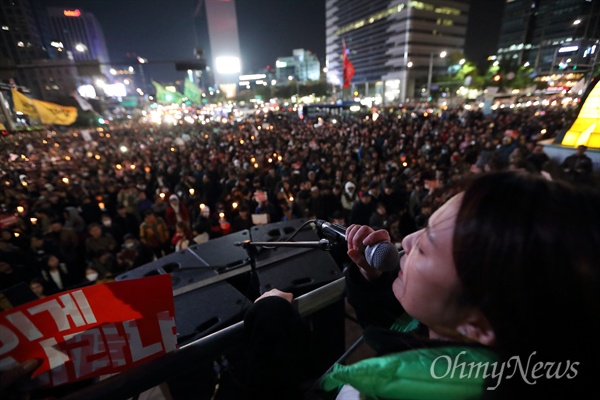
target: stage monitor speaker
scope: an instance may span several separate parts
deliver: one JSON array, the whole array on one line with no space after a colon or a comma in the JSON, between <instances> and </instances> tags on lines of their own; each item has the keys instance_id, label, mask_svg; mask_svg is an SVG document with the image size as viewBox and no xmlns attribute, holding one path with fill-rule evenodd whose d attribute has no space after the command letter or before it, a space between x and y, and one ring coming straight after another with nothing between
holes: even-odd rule
<instances>
[{"instance_id":1,"label":"stage monitor speaker","mask_svg":"<svg viewBox=\"0 0 600 400\"><path fill-rule=\"evenodd\" d=\"M183 345L233 324L243 319L244 314L252 302L244 295L227 282L223 281L189 291L180 293L174 297L178 344Z\"/></svg>"},{"instance_id":2,"label":"stage monitor speaker","mask_svg":"<svg viewBox=\"0 0 600 400\"><path fill-rule=\"evenodd\" d=\"M192 252L186 250L170 254L154 261L143 265L114 277L118 281L139 278L162 274L171 274L173 289L175 289L219 275L217 270L210 267L202 260L200 259Z\"/></svg>"},{"instance_id":3,"label":"stage monitor speaker","mask_svg":"<svg viewBox=\"0 0 600 400\"><path fill-rule=\"evenodd\" d=\"M182 345L224 328L242 319L245 311L252 303L248 297L223 280L219 280L218 270L207 265L206 261L201 259L192 251L188 250L170 254L159 259L117 276L118 281L138 278L167 273L171 275L174 298L175 316L178 339L178 344Z\"/></svg>"},{"instance_id":4,"label":"stage monitor speaker","mask_svg":"<svg viewBox=\"0 0 600 400\"><path fill-rule=\"evenodd\" d=\"M292 292L296 296L300 295L330 282L343 276L342 272L329 252L315 248L277 247L259 253L257 257L257 269L261 292L265 292L274 288ZM289 237L297 231L292 241L319 241L319 237L311 224L298 231L307 220L299 219L252 227L251 232L252 240L268 242L273 241L287 241Z\"/></svg>"},{"instance_id":5,"label":"stage monitor speaker","mask_svg":"<svg viewBox=\"0 0 600 400\"><path fill-rule=\"evenodd\" d=\"M190 246L189 251L191 252L206 265L221 269L234 269L248 263L248 255L245 249L240 246L235 246L235 243L245 241L250 238L248 230L244 230L221 237L213 239L207 242Z\"/></svg>"}]
</instances>

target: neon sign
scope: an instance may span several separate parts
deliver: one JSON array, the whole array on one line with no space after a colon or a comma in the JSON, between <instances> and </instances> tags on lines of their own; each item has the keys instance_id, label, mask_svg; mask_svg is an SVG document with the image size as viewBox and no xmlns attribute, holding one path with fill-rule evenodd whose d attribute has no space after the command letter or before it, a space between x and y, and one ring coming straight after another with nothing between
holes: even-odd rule
<instances>
[{"instance_id":1,"label":"neon sign","mask_svg":"<svg viewBox=\"0 0 600 400\"><path fill-rule=\"evenodd\" d=\"M74 9L76 10L64 10L63 13L65 16L70 17L78 17L82 14L81 13L79 9Z\"/></svg>"}]
</instances>

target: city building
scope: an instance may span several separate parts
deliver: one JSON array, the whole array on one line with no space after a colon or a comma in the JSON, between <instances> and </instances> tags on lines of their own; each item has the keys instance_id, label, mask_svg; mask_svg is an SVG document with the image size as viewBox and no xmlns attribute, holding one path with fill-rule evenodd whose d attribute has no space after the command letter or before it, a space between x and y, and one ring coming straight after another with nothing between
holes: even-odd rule
<instances>
[{"instance_id":1,"label":"city building","mask_svg":"<svg viewBox=\"0 0 600 400\"><path fill-rule=\"evenodd\" d=\"M276 78L278 82L287 84L288 81L295 80L300 83L305 83L309 81L318 81L320 78L320 63L317 57L312 52L302 49L294 49L291 57L279 57L276 61Z\"/></svg>"},{"instance_id":2,"label":"city building","mask_svg":"<svg viewBox=\"0 0 600 400\"><path fill-rule=\"evenodd\" d=\"M438 76L446 70L448 61L441 58L446 55L464 54L464 48L470 0L437 0L419 1L397 0L374 0L367 2L356 0L326 0L326 65L329 82L336 87L341 87L343 70L342 55L344 44L349 60L356 70L351 82L351 91L372 99L374 104L406 101L417 98L428 98L436 87L432 83L432 76Z\"/></svg>"},{"instance_id":3,"label":"city building","mask_svg":"<svg viewBox=\"0 0 600 400\"><path fill-rule=\"evenodd\" d=\"M539 80L546 81L550 89L561 91L585 77L591 78L591 73L597 60L600 31L600 5L598 1L584 0L515 0L506 2L498 44L497 59L502 65L519 66L530 66L535 70Z\"/></svg>"},{"instance_id":4,"label":"city building","mask_svg":"<svg viewBox=\"0 0 600 400\"><path fill-rule=\"evenodd\" d=\"M0 67L0 80L5 83L15 84L23 91L34 97L45 100L52 100L55 96L58 84L62 84L60 77L67 76L73 72L73 65L56 61L56 53L50 48L49 33L45 11L37 1L24 0L20 1L0 1Z\"/></svg>"},{"instance_id":5,"label":"city building","mask_svg":"<svg viewBox=\"0 0 600 400\"><path fill-rule=\"evenodd\" d=\"M98 61L102 74L107 75L109 71L109 57L102 29L96 18L93 14L80 9L48 8L47 10L51 34L51 46L56 48L62 56L75 61Z\"/></svg>"},{"instance_id":6,"label":"city building","mask_svg":"<svg viewBox=\"0 0 600 400\"><path fill-rule=\"evenodd\" d=\"M203 55L207 61L208 75L214 79L215 86L225 93L227 98L235 96L239 75L241 71L241 57L235 1L209 0L199 0L196 12L197 23L196 32L199 42L203 47Z\"/></svg>"}]
</instances>

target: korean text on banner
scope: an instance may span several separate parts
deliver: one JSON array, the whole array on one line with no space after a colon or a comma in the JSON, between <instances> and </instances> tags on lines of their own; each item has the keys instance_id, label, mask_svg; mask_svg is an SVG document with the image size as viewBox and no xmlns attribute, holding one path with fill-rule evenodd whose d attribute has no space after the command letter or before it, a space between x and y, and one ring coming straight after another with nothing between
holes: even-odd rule
<instances>
[{"instance_id":1,"label":"korean text on banner","mask_svg":"<svg viewBox=\"0 0 600 400\"><path fill-rule=\"evenodd\" d=\"M43 359L43 365L34 373L38 385L55 386L97 376L119 372L177 348L174 314L174 303L170 275L164 274L145 278L100 284L64 292L28 303L0 314L0 370L8 369L16 363L35 358Z\"/></svg>"}]
</instances>

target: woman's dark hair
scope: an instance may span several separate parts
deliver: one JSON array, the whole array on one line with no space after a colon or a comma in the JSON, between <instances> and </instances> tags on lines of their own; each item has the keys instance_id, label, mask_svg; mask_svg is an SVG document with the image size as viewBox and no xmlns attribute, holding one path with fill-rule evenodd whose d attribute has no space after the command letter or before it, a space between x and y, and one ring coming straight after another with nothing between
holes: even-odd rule
<instances>
[{"instance_id":1,"label":"woman's dark hair","mask_svg":"<svg viewBox=\"0 0 600 400\"><path fill-rule=\"evenodd\" d=\"M536 393L545 386L553 391L571 385L591 385L598 368L600 327L600 199L597 194L577 190L565 183L549 181L538 175L515 172L500 172L483 175L474 179L467 187L457 217L454 235L453 255L466 302L479 308L491 323L496 337L496 349L502 361L518 355L524 366L532 354L531 362L561 362L563 371L567 360L578 363L579 379L540 379L536 385L529 386L516 374L510 382L504 385L504 390L532 390Z\"/></svg>"}]
</instances>

